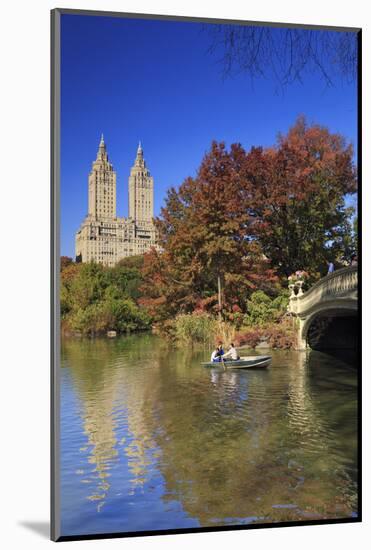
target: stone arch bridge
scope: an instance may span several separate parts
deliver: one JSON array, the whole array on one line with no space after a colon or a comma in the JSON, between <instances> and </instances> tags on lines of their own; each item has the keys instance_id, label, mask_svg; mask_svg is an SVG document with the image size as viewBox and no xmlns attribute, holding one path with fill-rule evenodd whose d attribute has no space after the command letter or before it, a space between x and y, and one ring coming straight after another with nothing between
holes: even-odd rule
<instances>
[{"instance_id":1,"label":"stone arch bridge","mask_svg":"<svg viewBox=\"0 0 371 550\"><path fill-rule=\"evenodd\" d=\"M288 310L297 319L298 333L298 349L304 350L308 348L319 350L328 349L357 349L357 324L358 318L357 314L358 304L357 298L358 278L358 272L357 265L340 269L322 278L307 291L303 293L300 283L298 293L294 294L293 287L289 303Z\"/></svg>"}]
</instances>

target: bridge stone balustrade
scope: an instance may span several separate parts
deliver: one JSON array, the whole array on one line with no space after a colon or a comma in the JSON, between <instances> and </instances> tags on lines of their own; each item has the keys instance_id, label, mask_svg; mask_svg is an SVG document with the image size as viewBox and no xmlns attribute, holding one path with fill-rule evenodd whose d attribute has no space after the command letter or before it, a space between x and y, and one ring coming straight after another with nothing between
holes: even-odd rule
<instances>
[{"instance_id":1,"label":"bridge stone balustrade","mask_svg":"<svg viewBox=\"0 0 371 550\"><path fill-rule=\"evenodd\" d=\"M355 314L357 311L358 270L357 265L340 269L324 277L312 286L308 291L303 293L300 285L298 295L292 294L289 301L288 311L298 319L298 349L307 349L308 345L307 338L309 327L318 316L325 316L334 317L344 315Z\"/></svg>"}]
</instances>

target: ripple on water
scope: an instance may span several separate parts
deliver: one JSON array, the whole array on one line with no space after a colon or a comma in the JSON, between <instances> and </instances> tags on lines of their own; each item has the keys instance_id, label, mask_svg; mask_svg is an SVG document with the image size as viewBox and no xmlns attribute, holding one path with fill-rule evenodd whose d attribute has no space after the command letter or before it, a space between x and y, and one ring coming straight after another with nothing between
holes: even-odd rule
<instances>
[{"instance_id":1,"label":"ripple on water","mask_svg":"<svg viewBox=\"0 0 371 550\"><path fill-rule=\"evenodd\" d=\"M316 354L274 353L272 367L266 371L224 371L220 369L204 369L199 365L204 356L198 352L168 351L156 338L146 335L113 341L67 342L63 344L61 435L62 518L64 532L99 532L214 525L285 521L309 518L350 517L357 512L356 485L356 395L355 372L344 369L338 361Z\"/></svg>"}]
</instances>

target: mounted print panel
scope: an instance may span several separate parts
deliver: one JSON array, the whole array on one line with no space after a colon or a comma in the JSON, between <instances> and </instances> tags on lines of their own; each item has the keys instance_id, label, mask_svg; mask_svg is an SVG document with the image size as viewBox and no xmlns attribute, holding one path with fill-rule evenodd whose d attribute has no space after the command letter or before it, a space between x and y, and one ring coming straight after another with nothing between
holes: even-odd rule
<instances>
[{"instance_id":1,"label":"mounted print panel","mask_svg":"<svg viewBox=\"0 0 371 550\"><path fill-rule=\"evenodd\" d=\"M360 141L359 131L361 30L69 10L52 11L52 539L63 540L361 521L360 490L359 422L361 373L358 317Z\"/></svg>"}]
</instances>

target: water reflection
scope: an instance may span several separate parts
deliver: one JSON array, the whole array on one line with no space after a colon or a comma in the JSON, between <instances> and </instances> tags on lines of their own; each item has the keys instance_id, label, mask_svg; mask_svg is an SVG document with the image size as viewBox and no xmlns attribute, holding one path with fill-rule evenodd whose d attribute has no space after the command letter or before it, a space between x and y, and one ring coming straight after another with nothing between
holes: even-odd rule
<instances>
[{"instance_id":1,"label":"water reflection","mask_svg":"<svg viewBox=\"0 0 371 550\"><path fill-rule=\"evenodd\" d=\"M120 371L113 368L110 351L105 341L69 341L65 352L62 356L62 365L66 362L71 366L70 370L81 408L80 413L83 420L83 431L87 438L86 442L79 450L86 458L86 467L77 469L75 473L81 476L81 482L89 485L86 498L92 501L97 501L97 511L100 511L110 487L109 481L111 468L118 459L117 442L116 435L117 423L112 413L119 386L119 379Z\"/></svg>"},{"instance_id":2,"label":"water reflection","mask_svg":"<svg viewBox=\"0 0 371 550\"><path fill-rule=\"evenodd\" d=\"M75 394L77 413L71 412L71 405L64 405L67 421L62 426L62 451L65 458L62 475L67 493L81 497L67 503L74 508L72 513L65 508L65 532L77 527L70 517L80 513L80 532L116 531L281 521L324 518L349 517L357 511L356 488L356 372L340 362L321 353L275 352L271 369L263 371L227 371L220 368L204 369L199 365L206 353L168 350L159 339L152 336L134 336L115 340L65 341L63 347L62 364L71 378L72 384L63 383L62 392ZM78 453L71 441L79 441Z\"/></svg>"}]
</instances>

